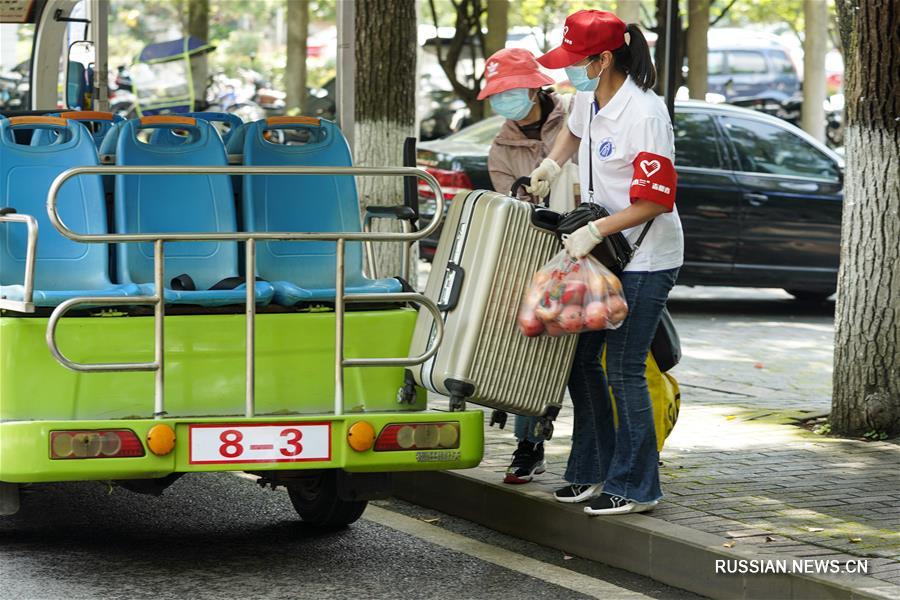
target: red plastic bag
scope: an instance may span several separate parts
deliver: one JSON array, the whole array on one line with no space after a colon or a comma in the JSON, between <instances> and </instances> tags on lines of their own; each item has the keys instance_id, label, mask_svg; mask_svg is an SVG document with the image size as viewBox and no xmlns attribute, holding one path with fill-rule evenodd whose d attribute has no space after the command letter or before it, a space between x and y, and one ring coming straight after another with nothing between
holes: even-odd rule
<instances>
[{"instance_id":1,"label":"red plastic bag","mask_svg":"<svg viewBox=\"0 0 900 600\"><path fill-rule=\"evenodd\" d=\"M535 337L545 333L553 337L571 333L618 328L627 316L628 310L619 279L590 255L582 259L572 259L565 251L561 251L534 275L522 301L518 317L518 324L521 331L526 337Z\"/></svg>"}]
</instances>

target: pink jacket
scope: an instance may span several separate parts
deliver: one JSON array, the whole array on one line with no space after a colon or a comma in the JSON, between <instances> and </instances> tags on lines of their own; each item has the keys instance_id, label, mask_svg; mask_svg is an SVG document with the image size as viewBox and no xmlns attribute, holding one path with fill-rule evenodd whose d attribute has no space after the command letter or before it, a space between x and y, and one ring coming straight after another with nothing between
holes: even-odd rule
<instances>
[{"instance_id":1,"label":"pink jacket","mask_svg":"<svg viewBox=\"0 0 900 600\"><path fill-rule=\"evenodd\" d=\"M492 143L488 158L488 168L494 190L505 194L509 192L513 183L517 178L529 175L550 152L560 128L565 126L567 111L567 102L555 93L550 93L555 106L541 129L541 140L528 139L513 121L506 120ZM519 195L524 197L524 189Z\"/></svg>"}]
</instances>

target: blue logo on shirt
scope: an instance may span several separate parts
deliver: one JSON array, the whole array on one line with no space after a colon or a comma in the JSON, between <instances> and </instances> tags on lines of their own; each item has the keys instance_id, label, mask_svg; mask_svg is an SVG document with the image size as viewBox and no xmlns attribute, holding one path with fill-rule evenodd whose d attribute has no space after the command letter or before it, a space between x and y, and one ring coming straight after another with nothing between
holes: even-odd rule
<instances>
[{"instance_id":1,"label":"blue logo on shirt","mask_svg":"<svg viewBox=\"0 0 900 600\"><path fill-rule=\"evenodd\" d=\"M598 146L597 151L598 155L601 160L606 160L614 153L615 147L613 140L610 136L601 140Z\"/></svg>"}]
</instances>

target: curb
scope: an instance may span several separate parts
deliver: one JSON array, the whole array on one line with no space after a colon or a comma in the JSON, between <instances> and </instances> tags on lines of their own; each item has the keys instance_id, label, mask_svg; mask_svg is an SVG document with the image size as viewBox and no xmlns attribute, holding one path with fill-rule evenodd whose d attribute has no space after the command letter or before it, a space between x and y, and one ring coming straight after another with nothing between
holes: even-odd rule
<instances>
[{"instance_id":1,"label":"curb","mask_svg":"<svg viewBox=\"0 0 900 600\"><path fill-rule=\"evenodd\" d=\"M492 481L495 475L469 471L465 475L451 472L417 472L395 473L393 479L394 495L404 500L460 517L510 535L648 577L665 584L717 599L859 599L896 600L899 590L890 583L854 575L836 576L788 573L766 574L715 574L716 560L765 559L786 560L789 567L794 557L783 554L722 547L723 538L642 514L607 517L586 517L579 506L564 505L553 501L542 492L530 492Z\"/></svg>"}]
</instances>

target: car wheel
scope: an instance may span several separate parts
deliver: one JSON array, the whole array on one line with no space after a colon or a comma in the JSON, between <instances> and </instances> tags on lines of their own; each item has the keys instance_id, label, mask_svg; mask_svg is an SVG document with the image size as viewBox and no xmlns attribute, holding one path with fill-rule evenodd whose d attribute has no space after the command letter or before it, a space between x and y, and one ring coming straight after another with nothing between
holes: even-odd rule
<instances>
[{"instance_id":1,"label":"car wheel","mask_svg":"<svg viewBox=\"0 0 900 600\"><path fill-rule=\"evenodd\" d=\"M288 487L289 497L297 513L304 522L314 527L324 529L337 529L348 525L358 520L366 509L367 501L353 501L343 500L338 496L337 487L337 470L328 470L316 475L299 479Z\"/></svg>"},{"instance_id":2,"label":"car wheel","mask_svg":"<svg viewBox=\"0 0 900 600\"><path fill-rule=\"evenodd\" d=\"M786 289L785 291L792 295L797 301L806 304L821 304L827 300L834 292L834 290L796 290Z\"/></svg>"}]
</instances>

